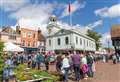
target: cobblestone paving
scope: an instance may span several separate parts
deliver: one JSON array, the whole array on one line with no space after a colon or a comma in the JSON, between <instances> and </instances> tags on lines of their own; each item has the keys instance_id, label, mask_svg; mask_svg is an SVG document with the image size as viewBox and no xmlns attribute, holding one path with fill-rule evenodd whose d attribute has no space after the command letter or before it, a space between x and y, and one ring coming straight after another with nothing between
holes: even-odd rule
<instances>
[{"instance_id":1,"label":"cobblestone paving","mask_svg":"<svg viewBox=\"0 0 120 82\"><path fill-rule=\"evenodd\" d=\"M101 62L96 63L96 68L97 72L96 70L94 78L90 78L86 80L83 79L79 82L120 82L120 63L118 64L112 64L112 61L107 62L109 63L104 63L100 61ZM72 79L74 79L74 76L70 76L70 78L68 82L76 82ZM50 67L50 71L54 71L55 69L54 65L51 65Z\"/></svg>"}]
</instances>

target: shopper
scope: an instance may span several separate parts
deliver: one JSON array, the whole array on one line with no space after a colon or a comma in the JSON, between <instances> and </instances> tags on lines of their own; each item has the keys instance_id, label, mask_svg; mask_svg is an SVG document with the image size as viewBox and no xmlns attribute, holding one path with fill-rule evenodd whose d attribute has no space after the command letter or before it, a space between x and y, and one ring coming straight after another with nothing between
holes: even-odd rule
<instances>
[{"instance_id":1,"label":"shopper","mask_svg":"<svg viewBox=\"0 0 120 82\"><path fill-rule=\"evenodd\" d=\"M75 50L74 53L72 57L73 66L75 75L75 80L78 81L80 80L80 54L78 52L77 54Z\"/></svg>"},{"instance_id":2,"label":"shopper","mask_svg":"<svg viewBox=\"0 0 120 82\"><path fill-rule=\"evenodd\" d=\"M56 68L57 72L60 72L61 70L62 62L62 58L61 54L59 54L56 59Z\"/></svg>"},{"instance_id":3,"label":"shopper","mask_svg":"<svg viewBox=\"0 0 120 82\"><path fill-rule=\"evenodd\" d=\"M88 68L87 61L85 54L83 55L82 53L81 58L81 68L83 75L84 79L87 79L88 75L87 77Z\"/></svg>"},{"instance_id":4,"label":"shopper","mask_svg":"<svg viewBox=\"0 0 120 82\"><path fill-rule=\"evenodd\" d=\"M62 65L61 69L63 73L63 78L64 76L63 80L64 82L68 82L68 76L69 66L70 68L69 60L66 54L65 56L64 54L63 58Z\"/></svg>"},{"instance_id":5,"label":"shopper","mask_svg":"<svg viewBox=\"0 0 120 82\"><path fill-rule=\"evenodd\" d=\"M44 55L43 57L42 53L38 53L36 58L36 62L37 62L38 69L40 69L41 62L42 63L44 63Z\"/></svg>"},{"instance_id":6,"label":"shopper","mask_svg":"<svg viewBox=\"0 0 120 82\"><path fill-rule=\"evenodd\" d=\"M86 56L87 60L88 70L88 75L89 77L93 77L93 72L92 68L93 62L93 58L91 54L89 52Z\"/></svg>"}]
</instances>

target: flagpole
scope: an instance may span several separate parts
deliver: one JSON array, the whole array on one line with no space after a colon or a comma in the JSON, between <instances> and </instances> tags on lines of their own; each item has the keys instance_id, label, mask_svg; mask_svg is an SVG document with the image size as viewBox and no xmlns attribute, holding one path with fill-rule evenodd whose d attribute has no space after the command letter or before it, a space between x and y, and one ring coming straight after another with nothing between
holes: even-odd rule
<instances>
[{"instance_id":1,"label":"flagpole","mask_svg":"<svg viewBox=\"0 0 120 82\"><path fill-rule=\"evenodd\" d=\"M71 0L69 0L69 10L68 8L69 14L69 21L71 27L72 25L72 19L71 6ZM74 51L74 45L72 45L71 41L71 37L70 40L71 49L72 51L72 47Z\"/></svg>"},{"instance_id":2,"label":"flagpole","mask_svg":"<svg viewBox=\"0 0 120 82\"><path fill-rule=\"evenodd\" d=\"M72 18L71 7L71 0L69 2L69 18L70 26L72 26Z\"/></svg>"},{"instance_id":3,"label":"flagpole","mask_svg":"<svg viewBox=\"0 0 120 82\"><path fill-rule=\"evenodd\" d=\"M70 26L72 26L72 13L70 11Z\"/></svg>"}]
</instances>

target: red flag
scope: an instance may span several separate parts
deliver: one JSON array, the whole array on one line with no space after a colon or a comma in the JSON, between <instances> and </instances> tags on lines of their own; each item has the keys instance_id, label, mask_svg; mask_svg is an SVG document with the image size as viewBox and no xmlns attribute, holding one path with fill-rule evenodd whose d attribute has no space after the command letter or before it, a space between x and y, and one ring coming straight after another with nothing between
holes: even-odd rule
<instances>
[{"instance_id":1,"label":"red flag","mask_svg":"<svg viewBox=\"0 0 120 82\"><path fill-rule=\"evenodd\" d=\"M70 14L71 11L71 4L69 2L68 10Z\"/></svg>"}]
</instances>

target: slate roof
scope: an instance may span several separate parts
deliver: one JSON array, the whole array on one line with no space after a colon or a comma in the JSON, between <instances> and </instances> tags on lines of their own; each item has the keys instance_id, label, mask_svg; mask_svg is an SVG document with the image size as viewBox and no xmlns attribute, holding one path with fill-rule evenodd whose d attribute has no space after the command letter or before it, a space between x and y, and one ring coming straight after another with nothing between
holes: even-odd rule
<instances>
[{"instance_id":1,"label":"slate roof","mask_svg":"<svg viewBox=\"0 0 120 82\"><path fill-rule=\"evenodd\" d=\"M74 33L86 38L91 40L94 41L95 41L95 40L91 38L85 34L84 35L81 31L80 33L80 30L74 29L61 29L61 30L49 36L47 36L47 38L50 37L55 37L68 34ZM61 35L60 32L63 32Z\"/></svg>"}]
</instances>

